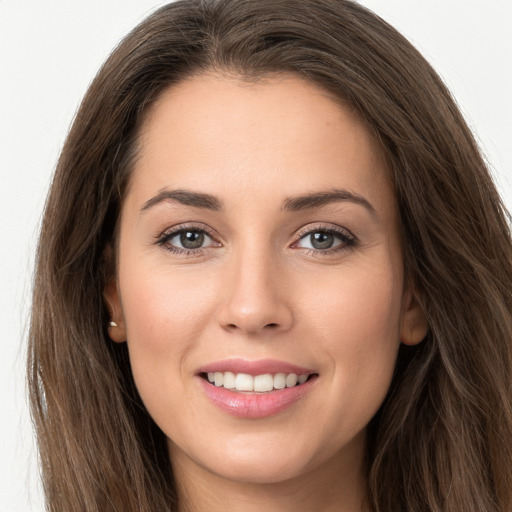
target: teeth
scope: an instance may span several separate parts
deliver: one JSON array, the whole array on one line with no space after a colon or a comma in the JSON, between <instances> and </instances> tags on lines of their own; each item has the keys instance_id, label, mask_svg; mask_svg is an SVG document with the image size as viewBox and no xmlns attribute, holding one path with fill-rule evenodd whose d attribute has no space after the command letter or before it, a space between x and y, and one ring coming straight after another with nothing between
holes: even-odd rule
<instances>
[{"instance_id":1,"label":"teeth","mask_svg":"<svg viewBox=\"0 0 512 512\"><path fill-rule=\"evenodd\" d=\"M223 386L228 389L234 389L236 386L236 377L234 373L230 372L224 372L223 377Z\"/></svg>"},{"instance_id":2,"label":"teeth","mask_svg":"<svg viewBox=\"0 0 512 512\"><path fill-rule=\"evenodd\" d=\"M254 381L252 376L245 374L241 373L236 375L235 383L235 387L237 391L253 391Z\"/></svg>"},{"instance_id":3,"label":"teeth","mask_svg":"<svg viewBox=\"0 0 512 512\"><path fill-rule=\"evenodd\" d=\"M279 373L274 376L273 381L273 387L276 389L282 389L286 387L286 374L282 373Z\"/></svg>"},{"instance_id":4,"label":"teeth","mask_svg":"<svg viewBox=\"0 0 512 512\"><path fill-rule=\"evenodd\" d=\"M287 374L285 381L286 387L292 387L296 385L298 380L298 378L296 374L289 374L288 376Z\"/></svg>"},{"instance_id":5,"label":"teeth","mask_svg":"<svg viewBox=\"0 0 512 512\"><path fill-rule=\"evenodd\" d=\"M219 372L215 372L214 375L214 382L216 386L222 386L223 384L223 373Z\"/></svg>"},{"instance_id":6,"label":"teeth","mask_svg":"<svg viewBox=\"0 0 512 512\"><path fill-rule=\"evenodd\" d=\"M274 380L272 374L266 374L262 375L254 376L254 392L264 392L271 391L274 386Z\"/></svg>"},{"instance_id":7,"label":"teeth","mask_svg":"<svg viewBox=\"0 0 512 512\"><path fill-rule=\"evenodd\" d=\"M243 392L268 392L274 389L278 390L291 387L305 383L310 375L308 374L301 375L280 373L274 375L270 374L265 374L254 376L242 373L235 374L231 372L209 372L207 375L208 381L216 386Z\"/></svg>"},{"instance_id":8,"label":"teeth","mask_svg":"<svg viewBox=\"0 0 512 512\"><path fill-rule=\"evenodd\" d=\"M303 374L305 375L300 375L298 379L299 384L301 384L305 383L308 377L308 375Z\"/></svg>"}]
</instances>

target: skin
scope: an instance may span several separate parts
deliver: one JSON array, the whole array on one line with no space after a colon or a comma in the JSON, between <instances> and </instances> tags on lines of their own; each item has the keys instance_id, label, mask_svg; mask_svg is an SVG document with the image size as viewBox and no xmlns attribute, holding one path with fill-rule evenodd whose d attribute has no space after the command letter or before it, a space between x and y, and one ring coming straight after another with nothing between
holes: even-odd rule
<instances>
[{"instance_id":1,"label":"skin","mask_svg":"<svg viewBox=\"0 0 512 512\"><path fill-rule=\"evenodd\" d=\"M383 401L390 384L400 340L410 344L419 343L426 333L425 319L410 290L405 285L396 200L379 147L358 117L315 86L293 76L283 75L249 83L234 76L210 74L193 77L165 91L150 111L140 132L141 149L121 212L116 276L104 291L116 325L109 330L114 342L127 342L136 385L147 409L166 436L180 499L180 511L360 511L365 509L365 428ZM198 384L197 369L204 364L236 357L251 360L273 358L316 370L319 376L309 392L297 403L279 414L259 419L236 418L212 405ZM293 212L282 208L286 198L341 189L366 199L370 207L353 200L339 200ZM210 194L224 204L218 211L168 200L147 204L163 190L178 189ZM171 252L179 242L179 235L159 243L172 227L204 228L210 235L200 251ZM339 229L344 236L333 236L333 249L312 251L311 232Z\"/></svg>"}]
</instances>

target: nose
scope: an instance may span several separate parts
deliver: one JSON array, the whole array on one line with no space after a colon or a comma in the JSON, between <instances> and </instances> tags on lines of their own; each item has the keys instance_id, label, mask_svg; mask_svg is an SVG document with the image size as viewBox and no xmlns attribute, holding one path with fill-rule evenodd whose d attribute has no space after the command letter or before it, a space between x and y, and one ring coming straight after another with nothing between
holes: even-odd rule
<instances>
[{"instance_id":1,"label":"nose","mask_svg":"<svg viewBox=\"0 0 512 512\"><path fill-rule=\"evenodd\" d=\"M275 259L270 255L265 256L257 250L251 254L243 251L226 265L226 270L222 296L222 302L218 311L218 321L222 328L232 332L242 333L248 335L266 335L282 333L290 329L293 323L293 314L291 306L288 286L283 272L279 272Z\"/></svg>"}]
</instances>

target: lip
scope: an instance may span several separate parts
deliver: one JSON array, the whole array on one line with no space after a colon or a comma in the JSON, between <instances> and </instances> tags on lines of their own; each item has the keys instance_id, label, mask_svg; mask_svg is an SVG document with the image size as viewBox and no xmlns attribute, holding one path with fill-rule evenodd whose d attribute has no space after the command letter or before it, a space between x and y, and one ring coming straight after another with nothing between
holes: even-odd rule
<instances>
[{"instance_id":1,"label":"lip","mask_svg":"<svg viewBox=\"0 0 512 512\"><path fill-rule=\"evenodd\" d=\"M286 409L297 403L307 395L313 387L318 379L318 373L312 370L289 363L281 361L269 359L254 361L249 361L241 359L230 359L223 361L215 362L204 366L199 369L196 376L202 390L210 401L222 411L239 418L250 419L260 419L279 414ZM306 382L300 385L264 393L246 392L238 392L213 385L201 375L216 371L221 372L246 373L253 376L268 373L274 374L278 373L313 374Z\"/></svg>"},{"instance_id":2,"label":"lip","mask_svg":"<svg viewBox=\"0 0 512 512\"><path fill-rule=\"evenodd\" d=\"M238 418L253 419L264 418L278 414L299 401L309 392L319 378L316 374L306 382L298 386L276 390L266 393L247 393L235 392L215 385L200 377L198 379L203 390L207 397L212 403L223 411Z\"/></svg>"},{"instance_id":3,"label":"lip","mask_svg":"<svg viewBox=\"0 0 512 512\"><path fill-rule=\"evenodd\" d=\"M220 372L245 373L253 376L267 374L285 373L288 374L293 373L299 375L317 373L313 370L286 362L274 359L264 359L252 361L239 358L234 358L215 362L205 365L198 369L197 374L203 373Z\"/></svg>"}]
</instances>

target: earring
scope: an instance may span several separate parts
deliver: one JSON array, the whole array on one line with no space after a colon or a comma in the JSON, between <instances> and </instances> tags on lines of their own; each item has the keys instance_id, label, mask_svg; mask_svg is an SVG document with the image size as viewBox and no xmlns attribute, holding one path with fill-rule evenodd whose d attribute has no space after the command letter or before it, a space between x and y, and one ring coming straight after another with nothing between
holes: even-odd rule
<instances>
[{"instance_id":1,"label":"earring","mask_svg":"<svg viewBox=\"0 0 512 512\"><path fill-rule=\"evenodd\" d=\"M114 321L110 321L109 325L112 327L117 327L117 325Z\"/></svg>"}]
</instances>

